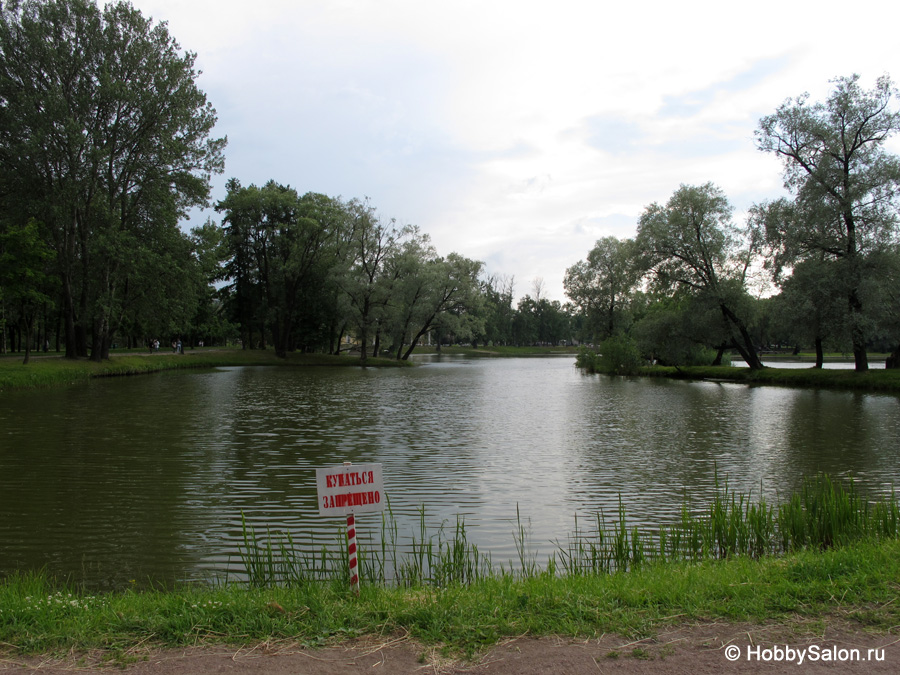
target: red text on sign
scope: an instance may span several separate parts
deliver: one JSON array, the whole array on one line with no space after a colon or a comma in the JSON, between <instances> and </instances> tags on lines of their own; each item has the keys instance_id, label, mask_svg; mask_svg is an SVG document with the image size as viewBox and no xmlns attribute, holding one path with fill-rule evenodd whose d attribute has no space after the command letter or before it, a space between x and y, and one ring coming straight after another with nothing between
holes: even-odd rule
<instances>
[{"instance_id":1,"label":"red text on sign","mask_svg":"<svg viewBox=\"0 0 900 675\"><path fill-rule=\"evenodd\" d=\"M362 472L343 472L326 475L326 487L330 488L350 486L365 485L374 483L374 471L364 471Z\"/></svg>"},{"instance_id":2,"label":"red text on sign","mask_svg":"<svg viewBox=\"0 0 900 675\"><path fill-rule=\"evenodd\" d=\"M369 491L367 492L361 492L323 496L323 508L327 509L334 508L341 508L381 503L381 494L377 491Z\"/></svg>"}]
</instances>

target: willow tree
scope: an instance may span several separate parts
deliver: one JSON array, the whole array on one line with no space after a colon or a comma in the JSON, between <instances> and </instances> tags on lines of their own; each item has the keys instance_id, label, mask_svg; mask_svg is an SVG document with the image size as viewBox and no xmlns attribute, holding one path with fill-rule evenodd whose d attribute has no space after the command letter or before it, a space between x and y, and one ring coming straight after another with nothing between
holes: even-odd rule
<instances>
[{"instance_id":1,"label":"willow tree","mask_svg":"<svg viewBox=\"0 0 900 675\"><path fill-rule=\"evenodd\" d=\"M651 274L654 285L662 292L677 286L688 290L714 304L721 315L731 346L738 350L751 369L761 369L762 365L745 321L738 311L747 295L745 286L755 243L743 236L732 221L732 207L721 189L711 183L698 186L681 185L665 205L654 203L648 206L640 217L636 245L642 253L643 265Z\"/></svg>"},{"instance_id":2,"label":"willow tree","mask_svg":"<svg viewBox=\"0 0 900 675\"><path fill-rule=\"evenodd\" d=\"M840 261L843 269L852 345L857 372L867 370L867 332L862 292L867 256L890 245L897 237L898 191L900 187L900 158L887 152L884 144L900 127L900 113L893 101L898 93L888 76L879 78L873 89L866 91L859 85L859 75L834 79L835 88L825 102L810 103L807 94L785 101L775 113L761 119L756 133L758 149L776 154L782 161L785 187L794 195L794 209L768 230L777 245L794 252L798 258L822 256L833 261Z\"/></svg>"},{"instance_id":3,"label":"willow tree","mask_svg":"<svg viewBox=\"0 0 900 675\"><path fill-rule=\"evenodd\" d=\"M564 285L566 294L575 306L587 319L595 334L594 341L599 341L615 335L627 324L627 308L641 275L637 263L637 252L633 239L621 240L614 237L606 237L597 241L585 260L577 263L566 270Z\"/></svg>"}]
</instances>

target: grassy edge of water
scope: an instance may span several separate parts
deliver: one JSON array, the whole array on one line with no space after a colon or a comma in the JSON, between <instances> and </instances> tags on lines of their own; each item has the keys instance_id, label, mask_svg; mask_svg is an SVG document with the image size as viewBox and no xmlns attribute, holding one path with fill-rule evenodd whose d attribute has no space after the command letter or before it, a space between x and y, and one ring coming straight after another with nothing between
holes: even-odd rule
<instances>
[{"instance_id":1,"label":"grassy edge of water","mask_svg":"<svg viewBox=\"0 0 900 675\"><path fill-rule=\"evenodd\" d=\"M863 498L851 482L847 486L822 475L807 479L803 489L775 508L747 501L722 485L707 509L694 517L683 511L682 523L657 534L661 558L648 557L652 540L634 528L629 536L621 506L621 525L594 534L600 545L585 545L578 535L542 568L531 562L522 530L519 569L481 565L481 553L468 544L463 522L444 538L443 530L428 534L423 519L418 543L400 566L390 526L381 538L400 573L399 583L389 584L370 560L362 566L377 583L365 583L358 598L347 587L346 560L321 558L321 575L300 573L291 539L280 552L245 525L245 562L250 582L95 594L54 583L46 574L20 573L0 581L0 647L26 654L98 649L123 652L140 645L177 646L222 642L242 645L286 639L312 647L356 636L403 632L422 642L445 645L449 650L471 654L506 637L525 635L596 636L605 632L644 638L672 622L780 622L792 616L821 621L835 615L881 632L900 624L900 605L894 604L900 584L900 509L895 494L878 502ZM289 566L278 571L287 551Z\"/></svg>"},{"instance_id":2,"label":"grassy edge of water","mask_svg":"<svg viewBox=\"0 0 900 675\"><path fill-rule=\"evenodd\" d=\"M578 354L575 365L585 373L615 376L663 378L684 380L728 382L756 385L769 385L871 391L889 393L900 393L900 369L880 369L859 373L850 369L787 368L767 367L756 371L745 367L723 366L636 366L623 373L606 372L601 359L595 351L583 349Z\"/></svg>"},{"instance_id":3,"label":"grassy edge of water","mask_svg":"<svg viewBox=\"0 0 900 675\"><path fill-rule=\"evenodd\" d=\"M728 381L747 384L826 388L848 390L861 390L896 393L900 392L900 370L871 370L860 374L851 369L780 368L769 367L758 370L728 366L695 366L676 368L672 367L654 366L641 368L638 375L645 376L692 380Z\"/></svg>"},{"instance_id":4,"label":"grassy edge of water","mask_svg":"<svg viewBox=\"0 0 900 675\"><path fill-rule=\"evenodd\" d=\"M672 624L724 621L778 624L796 619L826 623L833 616L879 634L900 625L900 606L896 602L900 572L900 540L875 542L863 542L823 552L802 551L775 558L754 559L747 557L689 563L649 564L633 571L606 575L562 576L545 573L523 578L503 574L468 585L406 588L364 585L358 598L339 582L255 589L234 585L143 591L124 591L95 596L68 589L39 574L16 575L0 582L0 650L21 654L52 654L100 649L115 655L137 648L168 647L221 643L244 645L289 639L307 647L323 646L358 636L404 634L424 643L440 645L455 653L473 654L507 637L556 635L594 638L608 632L643 639Z\"/></svg>"},{"instance_id":5,"label":"grassy edge of water","mask_svg":"<svg viewBox=\"0 0 900 675\"><path fill-rule=\"evenodd\" d=\"M0 393L10 390L66 385L89 380L93 378L137 375L171 370L194 369L235 366L267 366L290 367L324 366L341 367L358 367L362 365L359 357L291 353L284 360L277 357L270 350L210 349L190 351L182 355L172 353L146 354L127 353L115 355L109 360L98 363L84 359L72 360L59 357L39 357L24 365L17 359L6 357L0 360ZM383 358L369 358L366 365L372 367L410 367L409 362Z\"/></svg>"}]
</instances>

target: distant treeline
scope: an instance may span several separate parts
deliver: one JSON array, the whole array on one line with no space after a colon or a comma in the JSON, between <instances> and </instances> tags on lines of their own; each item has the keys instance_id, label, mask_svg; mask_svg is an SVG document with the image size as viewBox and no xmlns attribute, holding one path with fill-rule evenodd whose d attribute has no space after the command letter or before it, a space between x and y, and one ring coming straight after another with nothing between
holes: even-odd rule
<instances>
[{"instance_id":1,"label":"distant treeline","mask_svg":"<svg viewBox=\"0 0 900 675\"><path fill-rule=\"evenodd\" d=\"M229 180L226 197L214 205L220 216L186 233L178 225L190 208L209 205L211 175L223 172L226 139L212 137L217 114L197 85L194 53L182 52L164 23L153 23L125 1L99 8L94 0L24 0L0 5L0 352L44 349L100 360L114 347L237 342L249 349L338 353L345 350L407 358L417 344L597 344L611 338L637 358L670 364L711 363L733 349L755 369L764 344L852 351L858 371L867 368L867 350L874 346L900 356L900 259L897 236L899 163L882 145L900 126L893 83L883 76L871 91L862 90L856 76L838 79L827 102L811 104L801 95L759 122L757 145L783 159L785 183L793 197L755 205L743 226L734 225L729 200L716 185L681 186L664 205L652 203L640 217L634 239L601 238L586 259L566 270L567 304L548 300L540 278L516 304L514 278L487 274L482 263L455 253L439 254L419 228L382 219L367 201L300 192L273 180L260 187Z\"/></svg>"}]
</instances>

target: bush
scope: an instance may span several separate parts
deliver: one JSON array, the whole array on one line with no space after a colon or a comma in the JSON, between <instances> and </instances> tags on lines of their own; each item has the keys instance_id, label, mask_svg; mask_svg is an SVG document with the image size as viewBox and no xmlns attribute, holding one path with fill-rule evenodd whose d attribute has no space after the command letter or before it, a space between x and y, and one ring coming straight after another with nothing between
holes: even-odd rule
<instances>
[{"instance_id":1,"label":"bush","mask_svg":"<svg viewBox=\"0 0 900 675\"><path fill-rule=\"evenodd\" d=\"M600 344L600 352L596 372L619 375L636 375L644 363L637 345L635 341L627 337L619 336L609 338Z\"/></svg>"}]
</instances>

